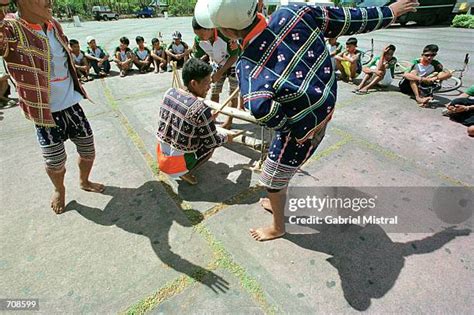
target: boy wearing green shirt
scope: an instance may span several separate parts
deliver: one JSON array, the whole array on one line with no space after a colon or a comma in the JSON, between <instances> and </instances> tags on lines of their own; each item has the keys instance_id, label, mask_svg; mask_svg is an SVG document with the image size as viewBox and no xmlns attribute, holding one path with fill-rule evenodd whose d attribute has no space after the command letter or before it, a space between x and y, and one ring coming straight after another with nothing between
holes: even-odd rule
<instances>
[{"instance_id":1,"label":"boy wearing green shirt","mask_svg":"<svg viewBox=\"0 0 474 315\"><path fill-rule=\"evenodd\" d=\"M238 82L235 71L235 65L240 54L240 50L237 43L228 39L216 29L207 29L198 24L197 20L194 17L192 24L194 32L196 35L194 43L194 57L208 61L213 68L211 96L211 100L215 102L219 102L224 83L228 80L230 89L229 93L232 94L238 86ZM222 126L223 128L230 129L232 125L232 118L228 117L226 121ZM235 108L238 103L237 95L232 98L231 106Z\"/></svg>"}]
</instances>

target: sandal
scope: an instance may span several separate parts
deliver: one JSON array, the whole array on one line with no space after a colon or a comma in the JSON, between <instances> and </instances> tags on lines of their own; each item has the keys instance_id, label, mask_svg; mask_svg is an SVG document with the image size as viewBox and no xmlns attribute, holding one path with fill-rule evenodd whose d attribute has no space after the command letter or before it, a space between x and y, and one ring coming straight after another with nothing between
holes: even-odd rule
<instances>
[{"instance_id":1,"label":"sandal","mask_svg":"<svg viewBox=\"0 0 474 315\"><path fill-rule=\"evenodd\" d=\"M197 185L198 183L196 177L190 174L185 174L187 175L180 176L179 178L187 183L191 185Z\"/></svg>"}]
</instances>

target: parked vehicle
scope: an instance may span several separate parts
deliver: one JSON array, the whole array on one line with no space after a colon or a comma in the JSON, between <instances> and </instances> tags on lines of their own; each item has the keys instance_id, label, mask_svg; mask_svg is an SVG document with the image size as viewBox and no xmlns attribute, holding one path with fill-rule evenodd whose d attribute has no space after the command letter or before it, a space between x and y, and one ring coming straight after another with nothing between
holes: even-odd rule
<instances>
[{"instance_id":1,"label":"parked vehicle","mask_svg":"<svg viewBox=\"0 0 474 315\"><path fill-rule=\"evenodd\" d=\"M148 6L151 7L155 8L156 13L158 14L162 14L166 11L168 11L168 4L166 0L152 0Z\"/></svg>"},{"instance_id":2,"label":"parked vehicle","mask_svg":"<svg viewBox=\"0 0 474 315\"><path fill-rule=\"evenodd\" d=\"M107 6L93 6L92 11L94 18L98 21L102 20L106 21L114 19L117 20L119 19L119 14L115 12L114 12Z\"/></svg>"},{"instance_id":3,"label":"parked vehicle","mask_svg":"<svg viewBox=\"0 0 474 315\"><path fill-rule=\"evenodd\" d=\"M447 21L452 17L452 13L457 1L455 0L419 0L420 5L417 9L417 12L411 12L403 15L397 18L397 22L403 26L412 21L420 25L425 26L442 23ZM380 6L389 5L397 0L365 0L356 5L359 7Z\"/></svg>"},{"instance_id":4,"label":"parked vehicle","mask_svg":"<svg viewBox=\"0 0 474 315\"><path fill-rule=\"evenodd\" d=\"M155 16L155 11L153 7L145 7L140 10L141 11L136 12L136 17L139 18L150 18L154 16Z\"/></svg>"}]
</instances>

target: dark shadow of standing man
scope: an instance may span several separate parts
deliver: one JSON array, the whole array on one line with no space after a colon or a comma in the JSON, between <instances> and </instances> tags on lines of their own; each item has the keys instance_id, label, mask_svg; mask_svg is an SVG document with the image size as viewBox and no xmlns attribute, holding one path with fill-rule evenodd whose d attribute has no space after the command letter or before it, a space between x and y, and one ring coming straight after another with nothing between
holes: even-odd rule
<instances>
[{"instance_id":1,"label":"dark shadow of standing man","mask_svg":"<svg viewBox=\"0 0 474 315\"><path fill-rule=\"evenodd\" d=\"M137 188L121 188L108 186L104 193L113 197L103 210L82 205L74 201L68 204L66 211L75 210L85 218L100 225L109 226L114 225L128 232L148 237L153 250L162 262L177 271L185 274L209 287L216 293L220 292L225 293L228 289L228 282L211 271L196 265L183 258L172 251L169 242L169 235L172 224L175 222L184 227L191 227L201 222L203 218L200 212L193 210L186 210L186 215L181 211L176 211L174 204L171 208L169 197L164 203L159 201L166 195L160 183L155 181L150 181Z\"/></svg>"},{"instance_id":2,"label":"dark shadow of standing man","mask_svg":"<svg viewBox=\"0 0 474 315\"><path fill-rule=\"evenodd\" d=\"M357 225L318 225L319 233L311 234L286 234L285 238L303 248L332 255L327 261L338 270L345 299L355 309L361 311L369 309L372 298L381 298L392 288L404 266L405 258L412 255L429 253L439 249L458 236L465 236L470 234L471 230L467 229L460 230L449 228L423 239L404 243L393 242L383 229L378 225L368 225L364 227Z\"/></svg>"}]
</instances>

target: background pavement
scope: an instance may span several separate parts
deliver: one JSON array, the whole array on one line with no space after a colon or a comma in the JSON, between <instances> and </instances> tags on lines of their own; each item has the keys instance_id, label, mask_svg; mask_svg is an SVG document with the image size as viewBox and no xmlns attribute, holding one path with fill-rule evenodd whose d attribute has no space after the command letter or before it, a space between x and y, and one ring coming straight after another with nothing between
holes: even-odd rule
<instances>
[{"instance_id":1,"label":"background pavement","mask_svg":"<svg viewBox=\"0 0 474 315\"><path fill-rule=\"evenodd\" d=\"M125 78L112 77L87 83L85 87L95 103L82 102L96 136L97 159L92 178L108 185L105 193L100 195L83 192L78 187L75 147L68 142L67 213L56 217L49 207L51 185L46 175L32 124L23 118L19 108L0 109L1 242L0 249L0 298L39 298L41 314L86 313L216 314L307 313L438 313L467 314L473 310L473 253L472 218L447 231L448 223L425 233L387 233L380 225L320 228L304 234L290 234L274 242L256 243L248 236L249 228L269 224L271 216L260 208L258 200L265 193L255 185L259 177L247 166L258 159L258 153L235 144L218 150L210 162L197 175L201 185L195 187L169 180L157 171L154 154L157 113L163 94L171 85L171 73L139 75L137 71ZM336 114L317 153L295 178L291 186L328 186L383 187L446 186L472 187L474 183L474 140L466 136L466 128L440 115L442 108L419 108L414 101L393 89L360 96L350 93L354 86L341 83ZM418 56L426 44L435 43L440 46L439 59L449 68L460 68L466 52L474 53L474 31L446 28L394 27L386 30L359 36L361 49L368 49L371 37L375 40L376 52L391 42L397 46L397 58L409 61ZM84 50L86 36L93 35L111 52L121 36L129 36L133 45L136 35L144 36L148 44L160 31L168 44L173 30L180 30L189 45L193 39L190 18L156 19L87 22L80 28L64 25L66 34L81 41ZM473 65L465 75L464 87L474 84ZM236 121L235 127L256 130L253 126ZM443 102L459 93L438 96Z\"/></svg>"}]
</instances>

